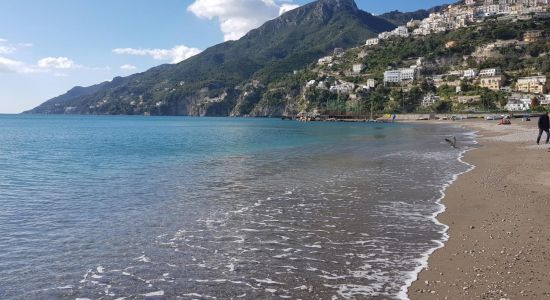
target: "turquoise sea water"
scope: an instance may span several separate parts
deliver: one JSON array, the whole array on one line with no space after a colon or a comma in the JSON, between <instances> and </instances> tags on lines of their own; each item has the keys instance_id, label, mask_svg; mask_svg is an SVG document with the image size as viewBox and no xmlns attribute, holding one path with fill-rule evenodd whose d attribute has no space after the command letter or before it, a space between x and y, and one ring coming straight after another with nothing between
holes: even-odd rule
<instances>
[{"instance_id":1,"label":"turquoise sea water","mask_svg":"<svg viewBox=\"0 0 550 300\"><path fill-rule=\"evenodd\" d=\"M442 188L458 174L469 168L457 160L462 151L473 144L473 135L455 127L399 124L302 123L270 119L98 116L8 116L0 117L0 299L116 299L120 297L174 299L259 299L300 298L305 299L398 298L429 250L439 245L445 228L431 217L442 208L437 204ZM463 147L459 150L451 149L442 138L456 135Z\"/></svg>"}]
</instances>

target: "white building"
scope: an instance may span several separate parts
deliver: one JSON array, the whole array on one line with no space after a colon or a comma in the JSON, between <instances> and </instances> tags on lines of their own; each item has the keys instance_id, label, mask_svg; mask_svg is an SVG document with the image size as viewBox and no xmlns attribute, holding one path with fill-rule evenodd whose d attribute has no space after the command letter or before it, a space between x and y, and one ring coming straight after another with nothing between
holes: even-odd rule
<instances>
[{"instance_id":1,"label":"white building","mask_svg":"<svg viewBox=\"0 0 550 300\"><path fill-rule=\"evenodd\" d=\"M343 81L339 81L334 85L329 88L330 92L341 94L348 94L352 93L355 89L355 84L348 82Z\"/></svg>"},{"instance_id":2,"label":"white building","mask_svg":"<svg viewBox=\"0 0 550 300\"><path fill-rule=\"evenodd\" d=\"M342 57L344 55L345 51L343 48L334 48L333 52L333 56L338 57Z\"/></svg>"},{"instance_id":3,"label":"white building","mask_svg":"<svg viewBox=\"0 0 550 300\"><path fill-rule=\"evenodd\" d=\"M407 26L400 26L391 32L396 36L407 37L409 36L409 32Z\"/></svg>"},{"instance_id":4,"label":"white building","mask_svg":"<svg viewBox=\"0 0 550 300\"><path fill-rule=\"evenodd\" d=\"M407 22L406 26L409 28L414 28L419 27L422 23L422 21L420 20L414 20L414 19Z\"/></svg>"},{"instance_id":5,"label":"white building","mask_svg":"<svg viewBox=\"0 0 550 300\"><path fill-rule=\"evenodd\" d=\"M430 107L438 101L440 100L440 97L432 93L428 93L430 94L425 95L422 101L421 106L424 107Z\"/></svg>"},{"instance_id":6,"label":"white building","mask_svg":"<svg viewBox=\"0 0 550 300\"><path fill-rule=\"evenodd\" d=\"M484 77L491 77L501 75L501 69L498 67L494 68L483 69L479 72L479 76Z\"/></svg>"},{"instance_id":7,"label":"white building","mask_svg":"<svg viewBox=\"0 0 550 300\"><path fill-rule=\"evenodd\" d=\"M369 88L374 88L376 86L377 82L376 80L372 79L368 79L366 83L366 86Z\"/></svg>"},{"instance_id":8,"label":"white building","mask_svg":"<svg viewBox=\"0 0 550 300\"><path fill-rule=\"evenodd\" d=\"M307 82L306 85L307 88L314 86L316 84L316 80L311 80Z\"/></svg>"},{"instance_id":9,"label":"white building","mask_svg":"<svg viewBox=\"0 0 550 300\"><path fill-rule=\"evenodd\" d=\"M352 72L355 74L360 74L364 67L364 65L362 64L354 64L352 67Z\"/></svg>"},{"instance_id":10,"label":"white building","mask_svg":"<svg viewBox=\"0 0 550 300\"><path fill-rule=\"evenodd\" d=\"M450 76L456 76L460 77L464 75L462 74L465 73L461 70L455 70L451 71L447 74Z\"/></svg>"},{"instance_id":11,"label":"white building","mask_svg":"<svg viewBox=\"0 0 550 300\"><path fill-rule=\"evenodd\" d=\"M445 9L441 11L432 13L426 18L419 22L412 20L406 26L414 29L412 35L426 35L464 27L479 22L483 22L486 17L497 16L501 19L507 19L511 20L518 19L530 19L532 14L550 17L549 10L550 0L465 0L464 4L450 5ZM400 35L398 30L394 30L393 32L384 34L384 38Z\"/></svg>"},{"instance_id":12,"label":"white building","mask_svg":"<svg viewBox=\"0 0 550 300\"><path fill-rule=\"evenodd\" d=\"M401 71L399 70L390 70L384 72L384 83L397 83L401 82Z\"/></svg>"},{"instance_id":13,"label":"white building","mask_svg":"<svg viewBox=\"0 0 550 300\"><path fill-rule=\"evenodd\" d=\"M378 38L379 40L383 40L387 39L391 37L391 33L389 32L383 32L378 34Z\"/></svg>"},{"instance_id":14,"label":"white building","mask_svg":"<svg viewBox=\"0 0 550 300\"><path fill-rule=\"evenodd\" d=\"M475 78L478 74L479 73L477 69L466 69L468 70L464 70L463 77L466 78Z\"/></svg>"},{"instance_id":15,"label":"white building","mask_svg":"<svg viewBox=\"0 0 550 300\"><path fill-rule=\"evenodd\" d=\"M515 99L510 99L505 107L506 110L511 111L525 111L530 109L531 101L530 99L523 99L519 100Z\"/></svg>"},{"instance_id":16,"label":"white building","mask_svg":"<svg viewBox=\"0 0 550 300\"><path fill-rule=\"evenodd\" d=\"M416 78L417 70L418 69L412 68L406 68L404 69L400 69L400 77L401 81L413 80Z\"/></svg>"},{"instance_id":17,"label":"white building","mask_svg":"<svg viewBox=\"0 0 550 300\"><path fill-rule=\"evenodd\" d=\"M417 69L415 68L401 68L403 69L385 71L384 76L384 83L399 83L405 81L411 81L415 79L417 74Z\"/></svg>"},{"instance_id":18,"label":"white building","mask_svg":"<svg viewBox=\"0 0 550 300\"><path fill-rule=\"evenodd\" d=\"M370 38L372 39L367 39L366 44L366 46L371 46L378 45L380 41L380 39L378 38Z\"/></svg>"},{"instance_id":19,"label":"white building","mask_svg":"<svg viewBox=\"0 0 550 300\"><path fill-rule=\"evenodd\" d=\"M545 95L541 98L540 103L542 105L549 105L550 103L550 94L546 95Z\"/></svg>"},{"instance_id":20,"label":"white building","mask_svg":"<svg viewBox=\"0 0 550 300\"><path fill-rule=\"evenodd\" d=\"M333 61L333 57L331 56L328 56L321 58L318 60L318 64L321 65L326 65L332 62Z\"/></svg>"},{"instance_id":21,"label":"white building","mask_svg":"<svg viewBox=\"0 0 550 300\"><path fill-rule=\"evenodd\" d=\"M378 39L381 40L389 39L390 38L395 36L402 37L409 37L410 35L407 26L400 26L390 32L383 32L378 35Z\"/></svg>"}]
</instances>

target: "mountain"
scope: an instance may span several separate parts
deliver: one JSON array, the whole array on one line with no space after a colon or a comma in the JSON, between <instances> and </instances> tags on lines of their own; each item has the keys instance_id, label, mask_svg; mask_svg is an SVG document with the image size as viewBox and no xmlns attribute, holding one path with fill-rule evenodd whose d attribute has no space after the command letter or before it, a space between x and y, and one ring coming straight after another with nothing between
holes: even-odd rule
<instances>
[{"instance_id":1,"label":"mountain","mask_svg":"<svg viewBox=\"0 0 550 300\"><path fill-rule=\"evenodd\" d=\"M71 90L65 94L47 101L26 113L37 113L60 114L64 113L85 114L136 114L169 115L209 115L220 116L249 114L267 91L269 83L306 66L321 57L332 53L333 49L338 47L347 48L363 44L365 40L381 32L394 29L395 25L384 19L360 10L353 0L318 0L288 12L251 31L239 40L225 42L207 49L203 52L178 64L158 66L145 72L122 78L118 77L111 81L85 88L79 87Z\"/></svg>"}]
</instances>

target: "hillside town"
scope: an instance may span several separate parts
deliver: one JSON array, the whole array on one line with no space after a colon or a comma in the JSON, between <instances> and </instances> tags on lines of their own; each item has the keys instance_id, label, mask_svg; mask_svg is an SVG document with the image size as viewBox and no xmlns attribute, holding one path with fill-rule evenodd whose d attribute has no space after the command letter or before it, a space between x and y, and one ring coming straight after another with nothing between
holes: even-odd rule
<instances>
[{"instance_id":1,"label":"hillside town","mask_svg":"<svg viewBox=\"0 0 550 300\"><path fill-rule=\"evenodd\" d=\"M435 34L478 28L489 24L507 22L513 23L535 21L545 22L550 19L550 0L467 0L462 3L449 6L441 11L432 13L424 20L411 20L405 25L399 26L393 31L380 33L376 38L367 39L364 46L348 51L338 48L331 55L318 59L316 69L319 79L307 81L306 89L322 89L337 95L338 99L345 98L352 101L381 86L397 95L408 92L422 84L431 86L433 90L423 91L415 111L431 111L442 101L446 101L457 110L473 112L491 109L502 111L527 111L550 105L549 83L547 75L532 68L524 68L519 70L505 71L500 64L486 65L502 55L499 53L510 49L525 49L536 44L545 43L548 32L543 29L535 30L527 30L518 38L499 39L477 46L473 52L455 63L445 63L444 73L436 67L442 64L433 58L421 57L410 57L402 61L400 66L389 66L379 74L370 69L364 62L372 52L400 39L413 39L425 38ZM493 107L489 107L484 99L490 90L498 100ZM446 50L459 46L456 40L447 40L444 46ZM349 59L349 52L357 54L356 59ZM468 66L472 64L485 66L482 68ZM405 113L405 104L401 108Z\"/></svg>"}]
</instances>

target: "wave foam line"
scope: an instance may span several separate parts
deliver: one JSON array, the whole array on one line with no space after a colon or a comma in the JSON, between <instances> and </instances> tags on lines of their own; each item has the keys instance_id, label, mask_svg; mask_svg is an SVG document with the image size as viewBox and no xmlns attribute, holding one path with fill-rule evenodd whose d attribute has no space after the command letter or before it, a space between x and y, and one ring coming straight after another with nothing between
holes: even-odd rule
<instances>
[{"instance_id":1,"label":"wave foam line","mask_svg":"<svg viewBox=\"0 0 550 300\"><path fill-rule=\"evenodd\" d=\"M440 196L435 203L441 208L433 214L430 218L436 226L440 226L444 229L440 232L443 237L439 240L435 240L437 246L425 252L419 260L419 264L414 271L410 272L404 286L401 289L397 296L398 299L405 300L409 300L408 291L409 289L415 281L417 281L421 272L428 267L429 257L436 251L445 247L445 243L449 240L449 226L440 222L437 217L447 210L447 208L442 202L446 196L445 192L460 176L470 172L476 168L476 166L465 161L463 159L466 153L476 148L470 147L462 151L461 151L457 160L461 163L469 167L467 170L453 175L452 179L445 183L440 190ZM474 145L478 144L476 139L478 136L477 131L473 131L467 135L472 135L474 138Z\"/></svg>"}]
</instances>

